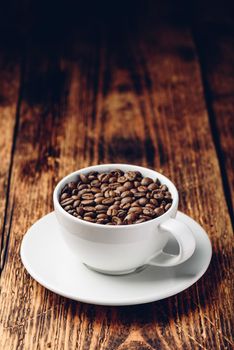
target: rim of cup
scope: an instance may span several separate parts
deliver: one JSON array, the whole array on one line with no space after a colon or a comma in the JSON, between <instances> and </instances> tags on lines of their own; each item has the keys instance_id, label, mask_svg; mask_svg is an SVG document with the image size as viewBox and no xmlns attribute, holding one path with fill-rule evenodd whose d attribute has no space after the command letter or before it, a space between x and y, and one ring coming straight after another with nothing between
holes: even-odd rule
<instances>
[{"instance_id":1,"label":"rim of cup","mask_svg":"<svg viewBox=\"0 0 234 350\"><path fill-rule=\"evenodd\" d=\"M169 178L162 174L152 169L136 165L129 164L123 163L109 163L105 164L94 165L80 169L68 174L59 181L56 186L53 193L53 197L54 207L63 215L68 219L75 223L79 222L85 225L111 230L109 229L122 229L135 226L139 227L139 225L143 226L152 222L152 223L173 211L178 202L179 197L177 188L174 184ZM60 192L65 185L71 181L70 179L75 176L81 173L86 173L92 171L101 171L100 169L104 167L110 167L114 169L118 169L122 170L121 166L122 167L127 168L132 168L128 170L143 171L141 172L147 171L151 171L155 173L157 178L163 183L164 178L166 182L169 183L169 191L173 190L172 203L171 207L163 214L158 217L141 223L137 223L125 225L109 225L101 224L90 222L77 218L65 211L62 207L59 202L59 198ZM127 169L122 171L128 171Z\"/></svg>"}]
</instances>

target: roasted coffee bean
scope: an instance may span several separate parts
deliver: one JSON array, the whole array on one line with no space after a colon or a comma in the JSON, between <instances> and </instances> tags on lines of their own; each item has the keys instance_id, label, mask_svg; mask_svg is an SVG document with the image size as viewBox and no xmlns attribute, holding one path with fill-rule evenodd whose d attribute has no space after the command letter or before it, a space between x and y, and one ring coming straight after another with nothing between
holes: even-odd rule
<instances>
[{"instance_id":1,"label":"roasted coffee bean","mask_svg":"<svg viewBox=\"0 0 234 350\"><path fill-rule=\"evenodd\" d=\"M106 197L106 199L115 197L115 192L113 197L112 194L111 190L105 190L107 191L102 191L102 197L103 195L105 199Z\"/></svg>"},{"instance_id":2,"label":"roasted coffee bean","mask_svg":"<svg viewBox=\"0 0 234 350\"><path fill-rule=\"evenodd\" d=\"M73 204L73 208L74 208L78 207L81 201L80 200L76 200Z\"/></svg>"},{"instance_id":3,"label":"roasted coffee bean","mask_svg":"<svg viewBox=\"0 0 234 350\"><path fill-rule=\"evenodd\" d=\"M151 200L150 198L150 203L154 205L154 207L157 207L159 205L157 199L153 198Z\"/></svg>"},{"instance_id":4,"label":"roasted coffee bean","mask_svg":"<svg viewBox=\"0 0 234 350\"><path fill-rule=\"evenodd\" d=\"M86 200L82 200L81 203L82 205L87 206L95 205L96 204L94 200L92 199L84 199ZM74 204L73 205L74 207Z\"/></svg>"},{"instance_id":5,"label":"roasted coffee bean","mask_svg":"<svg viewBox=\"0 0 234 350\"><path fill-rule=\"evenodd\" d=\"M85 184L89 183L89 181L86 175L82 174L80 174L80 178L81 182L83 182Z\"/></svg>"},{"instance_id":6,"label":"roasted coffee bean","mask_svg":"<svg viewBox=\"0 0 234 350\"><path fill-rule=\"evenodd\" d=\"M104 197L107 198L112 197L110 195L110 191L108 188L104 193Z\"/></svg>"},{"instance_id":7,"label":"roasted coffee bean","mask_svg":"<svg viewBox=\"0 0 234 350\"><path fill-rule=\"evenodd\" d=\"M91 181L97 178L98 173L96 172L90 172L87 176L88 180Z\"/></svg>"},{"instance_id":8,"label":"roasted coffee bean","mask_svg":"<svg viewBox=\"0 0 234 350\"><path fill-rule=\"evenodd\" d=\"M60 197L60 204L61 202L62 201L70 197L68 193L64 192L66 193L63 193Z\"/></svg>"},{"instance_id":9,"label":"roasted coffee bean","mask_svg":"<svg viewBox=\"0 0 234 350\"><path fill-rule=\"evenodd\" d=\"M113 190L115 190L119 187L119 183L117 182L113 182L115 183L110 183L108 187Z\"/></svg>"},{"instance_id":10,"label":"roasted coffee bean","mask_svg":"<svg viewBox=\"0 0 234 350\"><path fill-rule=\"evenodd\" d=\"M115 197L115 204L120 204L121 202L121 197Z\"/></svg>"},{"instance_id":11,"label":"roasted coffee bean","mask_svg":"<svg viewBox=\"0 0 234 350\"><path fill-rule=\"evenodd\" d=\"M137 198L145 197L145 193L143 192L136 192L135 194L134 192L134 197Z\"/></svg>"},{"instance_id":12,"label":"roasted coffee bean","mask_svg":"<svg viewBox=\"0 0 234 350\"><path fill-rule=\"evenodd\" d=\"M132 195L134 194L130 191L125 191L121 193L121 198L130 197L134 196Z\"/></svg>"},{"instance_id":13,"label":"roasted coffee bean","mask_svg":"<svg viewBox=\"0 0 234 350\"><path fill-rule=\"evenodd\" d=\"M77 186L78 191L85 189L87 189L89 186L86 184L81 184Z\"/></svg>"},{"instance_id":14,"label":"roasted coffee bean","mask_svg":"<svg viewBox=\"0 0 234 350\"><path fill-rule=\"evenodd\" d=\"M129 203L125 203L127 204L121 204L120 207L121 209L128 210L131 206L131 204ZM122 206L122 207L121 208L121 206Z\"/></svg>"},{"instance_id":15,"label":"roasted coffee bean","mask_svg":"<svg viewBox=\"0 0 234 350\"><path fill-rule=\"evenodd\" d=\"M104 199L104 197L98 197L94 199L95 203L97 204L101 204Z\"/></svg>"},{"instance_id":16,"label":"roasted coffee bean","mask_svg":"<svg viewBox=\"0 0 234 350\"><path fill-rule=\"evenodd\" d=\"M110 189L109 188L109 187L107 183L102 183L104 184L101 184L100 188L102 192Z\"/></svg>"},{"instance_id":17,"label":"roasted coffee bean","mask_svg":"<svg viewBox=\"0 0 234 350\"><path fill-rule=\"evenodd\" d=\"M91 206L84 206L83 209L85 212L91 212L95 211L95 207Z\"/></svg>"},{"instance_id":18,"label":"roasted coffee bean","mask_svg":"<svg viewBox=\"0 0 234 350\"><path fill-rule=\"evenodd\" d=\"M111 209L117 209L118 211L119 207L120 202L118 205L117 203L116 205L116 201L115 204L112 205L108 208Z\"/></svg>"},{"instance_id":19,"label":"roasted coffee bean","mask_svg":"<svg viewBox=\"0 0 234 350\"><path fill-rule=\"evenodd\" d=\"M109 179L109 183L115 183L117 181L117 177L113 176L112 175Z\"/></svg>"},{"instance_id":20,"label":"roasted coffee bean","mask_svg":"<svg viewBox=\"0 0 234 350\"><path fill-rule=\"evenodd\" d=\"M91 187L90 190L93 194L101 193L101 189L97 187Z\"/></svg>"},{"instance_id":21,"label":"roasted coffee bean","mask_svg":"<svg viewBox=\"0 0 234 350\"><path fill-rule=\"evenodd\" d=\"M156 199L161 199L161 201L164 197L163 193L162 192L154 191L153 197Z\"/></svg>"},{"instance_id":22,"label":"roasted coffee bean","mask_svg":"<svg viewBox=\"0 0 234 350\"><path fill-rule=\"evenodd\" d=\"M148 190L152 191L157 189L158 187L159 186L155 183L151 183L148 187Z\"/></svg>"},{"instance_id":23,"label":"roasted coffee bean","mask_svg":"<svg viewBox=\"0 0 234 350\"><path fill-rule=\"evenodd\" d=\"M106 205L98 204L98 206L97 204L95 208L96 210L97 211L107 211L108 210L108 206Z\"/></svg>"},{"instance_id":24,"label":"roasted coffee bean","mask_svg":"<svg viewBox=\"0 0 234 350\"><path fill-rule=\"evenodd\" d=\"M138 206L139 207L140 206L139 201L140 200L136 200L130 204L132 205L130 206L134 207Z\"/></svg>"},{"instance_id":25,"label":"roasted coffee bean","mask_svg":"<svg viewBox=\"0 0 234 350\"><path fill-rule=\"evenodd\" d=\"M68 182L61 191L59 201L62 207L70 214L80 219L93 223L108 225L125 225L145 222L161 215L165 212L170 209L172 201L172 197L166 185L160 183L158 179L154 180L148 177L144 177L137 171L129 171L125 172L117 169L110 172L100 173L93 171L86 174L81 174L76 181Z\"/></svg>"},{"instance_id":26,"label":"roasted coffee bean","mask_svg":"<svg viewBox=\"0 0 234 350\"><path fill-rule=\"evenodd\" d=\"M84 183L86 184L90 182L89 181L86 175L82 174L80 174L80 180Z\"/></svg>"},{"instance_id":27,"label":"roasted coffee bean","mask_svg":"<svg viewBox=\"0 0 234 350\"><path fill-rule=\"evenodd\" d=\"M147 221L143 218L141 218L137 220L133 223L139 224L137 223L141 223Z\"/></svg>"},{"instance_id":28,"label":"roasted coffee bean","mask_svg":"<svg viewBox=\"0 0 234 350\"><path fill-rule=\"evenodd\" d=\"M148 202L148 200L144 197L145 198L140 198L138 201L138 202L141 206L145 206Z\"/></svg>"},{"instance_id":29,"label":"roasted coffee bean","mask_svg":"<svg viewBox=\"0 0 234 350\"><path fill-rule=\"evenodd\" d=\"M134 219L135 220L137 216L135 213L131 213L129 214L125 217L123 221L125 223L129 223L127 224L133 223Z\"/></svg>"},{"instance_id":30,"label":"roasted coffee bean","mask_svg":"<svg viewBox=\"0 0 234 350\"><path fill-rule=\"evenodd\" d=\"M97 215L97 219L107 219L108 217L108 215L104 213L101 213Z\"/></svg>"},{"instance_id":31,"label":"roasted coffee bean","mask_svg":"<svg viewBox=\"0 0 234 350\"><path fill-rule=\"evenodd\" d=\"M125 197L121 199L121 204L125 204L130 203L133 201L132 197L128 197L130 196L126 197Z\"/></svg>"},{"instance_id":32,"label":"roasted coffee bean","mask_svg":"<svg viewBox=\"0 0 234 350\"><path fill-rule=\"evenodd\" d=\"M97 175L97 179L101 182L102 182L102 180L106 175L106 173L101 173Z\"/></svg>"},{"instance_id":33,"label":"roasted coffee bean","mask_svg":"<svg viewBox=\"0 0 234 350\"><path fill-rule=\"evenodd\" d=\"M121 183L125 183L127 181L127 177L125 176L120 176L117 180L117 182Z\"/></svg>"},{"instance_id":34,"label":"roasted coffee bean","mask_svg":"<svg viewBox=\"0 0 234 350\"><path fill-rule=\"evenodd\" d=\"M116 225L121 225L122 223L122 222L121 218L117 217L118 216L113 216L112 219L112 223L114 223Z\"/></svg>"},{"instance_id":35,"label":"roasted coffee bean","mask_svg":"<svg viewBox=\"0 0 234 350\"><path fill-rule=\"evenodd\" d=\"M152 220L153 217L152 216L148 216L143 214L142 216L140 213L139 218L140 219L144 219L144 221Z\"/></svg>"},{"instance_id":36,"label":"roasted coffee bean","mask_svg":"<svg viewBox=\"0 0 234 350\"><path fill-rule=\"evenodd\" d=\"M88 175L87 177L90 182L96 179L96 176L92 175Z\"/></svg>"},{"instance_id":37,"label":"roasted coffee bean","mask_svg":"<svg viewBox=\"0 0 234 350\"><path fill-rule=\"evenodd\" d=\"M121 193L127 190L126 189L124 186L118 186L116 189L117 194L118 193Z\"/></svg>"},{"instance_id":38,"label":"roasted coffee bean","mask_svg":"<svg viewBox=\"0 0 234 350\"><path fill-rule=\"evenodd\" d=\"M74 209L70 209L72 210L68 210L69 215L70 214L73 214L74 213Z\"/></svg>"},{"instance_id":39,"label":"roasted coffee bean","mask_svg":"<svg viewBox=\"0 0 234 350\"><path fill-rule=\"evenodd\" d=\"M101 192L99 193L94 194L95 199L96 198L101 197L103 197L103 193Z\"/></svg>"},{"instance_id":40,"label":"roasted coffee bean","mask_svg":"<svg viewBox=\"0 0 234 350\"><path fill-rule=\"evenodd\" d=\"M166 194L165 196L164 194L164 199L168 202L172 202L172 200L171 196L170 196Z\"/></svg>"},{"instance_id":41,"label":"roasted coffee bean","mask_svg":"<svg viewBox=\"0 0 234 350\"><path fill-rule=\"evenodd\" d=\"M126 176L129 181L134 181L135 180L137 176L137 172L133 171L128 171L127 173L126 171Z\"/></svg>"},{"instance_id":42,"label":"roasted coffee bean","mask_svg":"<svg viewBox=\"0 0 234 350\"><path fill-rule=\"evenodd\" d=\"M153 197L158 200L162 200L164 197L163 193L161 192L154 194Z\"/></svg>"},{"instance_id":43,"label":"roasted coffee bean","mask_svg":"<svg viewBox=\"0 0 234 350\"><path fill-rule=\"evenodd\" d=\"M166 212L168 210L169 210L172 204L170 203L168 203L165 207Z\"/></svg>"},{"instance_id":44,"label":"roasted coffee bean","mask_svg":"<svg viewBox=\"0 0 234 350\"><path fill-rule=\"evenodd\" d=\"M72 209L72 205L68 205L63 208L65 209L63 210L68 211Z\"/></svg>"},{"instance_id":45,"label":"roasted coffee bean","mask_svg":"<svg viewBox=\"0 0 234 350\"><path fill-rule=\"evenodd\" d=\"M161 193L163 192L159 189L154 189L156 190L151 191L153 197L155 194Z\"/></svg>"},{"instance_id":46,"label":"roasted coffee bean","mask_svg":"<svg viewBox=\"0 0 234 350\"><path fill-rule=\"evenodd\" d=\"M151 204L153 203L149 203L145 205L145 207L155 209L155 205Z\"/></svg>"},{"instance_id":47,"label":"roasted coffee bean","mask_svg":"<svg viewBox=\"0 0 234 350\"><path fill-rule=\"evenodd\" d=\"M153 180L152 179L148 177L144 177L141 182L142 187L143 186L147 186L151 184L152 182L153 184Z\"/></svg>"},{"instance_id":48,"label":"roasted coffee bean","mask_svg":"<svg viewBox=\"0 0 234 350\"><path fill-rule=\"evenodd\" d=\"M165 197L170 197L171 199L171 193L168 191L165 192Z\"/></svg>"},{"instance_id":49,"label":"roasted coffee bean","mask_svg":"<svg viewBox=\"0 0 234 350\"><path fill-rule=\"evenodd\" d=\"M97 221L95 219L89 216L85 216L84 218L83 216L83 220L90 222L96 223L95 222Z\"/></svg>"},{"instance_id":50,"label":"roasted coffee bean","mask_svg":"<svg viewBox=\"0 0 234 350\"><path fill-rule=\"evenodd\" d=\"M81 216L84 214L84 211L83 207L77 207L76 210L77 214Z\"/></svg>"},{"instance_id":51,"label":"roasted coffee bean","mask_svg":"<svg viewBox=\"0 0 234 350\"><path fill-rule=\"evenodd\" d=\"M101 183L108 183L109 182L110 174L107 174L103 173L105 174L100 174L100 177L98 176L99 181L101 181Z\"/></svg>"},{"instance_id":52,"label":"roasted coffee bean","mask_svg":"<svg viewBox=\"0 0 234 350\"><path fill-rule=\"evenodd\" d=\"M114 198L110 198L112 197L103 199L102 204L106 205L110 205L114 203L115 199L114 201Z\"/></svg>"},{"instance_id":53,"label":"roasted coffee bean","mask_svg":"<svg viewBox=\"0 0 234 350\"><path fill-rule=\"evenodd\" d=\"M134 171L136 172L137 180L138 178L140 182L143 177L142 174L138 171Z\"/></svg>"},{"instance_id":54,"label":"roasted coffee bean","mask_svg":"<svg viewBox=\"0 0 234 350\"><path fill-rule=\"evenodd\" d=\"M137 188L138 192L146 192L147 191L147 187L145 186L140 186Z\"/></svg>"},{"instance_id":55,"label":"roasted coffee bean","mask_svg":"<svg viewBox=\"0 0 234 350\"><path fill-rule=\"evenodd\" d=\"M93 180L92 179L91 186L94 187L100 187L101 186L101 182L97 179Z\"/></svg>"},{"instance_id":56,"label":"roasted coffee bean","mask_svg":"<svg viewBox=\"0 0 234 350\"><path fill-rule=\"evenodd\" d=\"M125 190L128 189L132 189L134 185L132 182L128 181L126 181L123 185L124 188L125 186Z\"/></svg>"},{"instance_id":57,"label":"roasted coffee bean","mask_svg":"<svg viewBox=\"0 0 234 350\"><path fill-rule=\"evenodd\" d=\"M155 213L157 217L163 214L164 214L164 210L160 207L155 209L154 208L154 213Z\"/></svg>"},{"instance_id":58,"label":"roasted coffee bean","mask_svg":"<svg viewBox=\"0 0 234 350\"><path fill-rule=\"evenodd\" d=\"M109 223L109 220L108 219L100 218L101 219L97 219L96 223L101 224L105 224Z\"/></svg>"},{"instance_id":59,"label":"roasted coffee bean","mask_svg":"<svg viewBox=\"0 0 234 350\"><path fill-rule=\"evenodd\" d=\"M123 175L125 173L120 169L116 169L112 171L111 170L111 175L118 177Z\"/></svg>"},{"instance_id":60,"label":"roasted coffee bean","mask_svg":"<svg viewBox=\"0 0 234 350\"><path fill-rule=\"evenodd\" d=\"M119 210L118 211L117 217L118 216L120 218L122 218L126 216L126 211L122 209L121 209Z\"/></svg>"},{"instance_id":61,"label":"roasted coffee bean","mask_svg":"<svg viewBox=\"0 0 234 350\"><path fill-rule=\"evenodd\" d=\"M68 183L68 188L72 189L73 190L77 188L77 184L75 182L72 182Z\"/></svg>"},{"instance_id":62,"label":"roasted coffee bean","mask_svg":"<svg viewBox=\"0 0 234 350\"><path fill-rule=\"evenodd\" d=\"M129 213L141 214L142 212L142 207L132 207L128 210L128 214Z\"/></svg>"},{"instance_id":63,"label":"roasted coffee bean","mask_svg":"<svg viewBox=\"0 0 234 350\"><path fill-rule=\"evenodd\" d=\"M62 190L61 193L61 194L66 193L70 192L67 190L70 190L68 187L67 183Z\"/></svg>"},{"instance_id":64,"label":"roasted coffee bean","mask_svg":"<svg viewBox=\"0 0 234 350\"><path fill-rule=\"evenodd\" d=\"M79 198L79 196L77 195L73 195L70 197L74 200L78 200Z\"/></svg>"},{"instance_id":65,"label":"roasted coffee bean","mask_svg":"<svg viewBox=\"0 0 234 350\"><path fill-rule=\"evenodd\" d=\"M87 200L94 199L94 195L91 193L86 193L88 192L84 193L81 197L83 199Z\"/></svg>"},{"instance_id":66,"label":"roasted coffee bean","mask_svg":"<svg viewBox=\"0 0 234 350\"><path fill-rule=\"evenodd\" d=\"M159 187L161 184L161 183L159 179L157 178L155 181L155 182Z\"/></svg>"},{"instance_id":67,"label":"roasted coffee bean","mask_svg":"<svg viewBox=\"0 0 234 350\"><path fill-rule=\"evenodd\" d=\"M146 207L143 209L143 214L149 216L154 216L154 210L152 208Z\"/></svg>"},{"instance_id":68,"label":"roasted coffee bean","mask_svg":"<svg viewBox=\"0 0 234 350\"><path fill-rule=\"evenodd\" d=\"M112 209L114 208L110 209L110 207L107 211L107 215L110 216L114 216L118 214L118 210L116 209Z\"/></svg>"},{"instance_id":69,"label":"roasted coffee bean","mask_svg":"<svg viewBox=\"0 0 234 350\"><path fill-rule=\"evenodd\" d=\"M96 213L92 212L88 212L84 214L84 217L88 217L95 218L96 217Z\"/></svg>"},{"instance_id":70,"label":"roasted coffee bean","mask_svg":"<svg viewBox=\"0 0 234 350\"><path fill-rule=\"evenodd\" d=\"M77 195L80 199L81 198L83 194L88 192L90 191L86 188L81 190L80 190Z\"/></svg>"},{"instance_id":71,"label":"roasted coffee bean","mask_svg":"<svg viewBox=\"0 0 234 350\"><path fill-rule=\"evenodd\" d=\"M70 197L71 198L68 198L64 200L61 202L60 203L62 207L64 207L73 203L74 200Z\"/></svg>"}]
</instances>

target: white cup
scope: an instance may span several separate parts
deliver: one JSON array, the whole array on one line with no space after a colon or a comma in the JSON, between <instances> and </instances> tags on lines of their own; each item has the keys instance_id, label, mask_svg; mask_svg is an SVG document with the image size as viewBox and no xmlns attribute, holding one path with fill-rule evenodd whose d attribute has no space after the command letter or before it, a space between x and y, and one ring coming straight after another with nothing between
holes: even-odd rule
<instances>
[{"instance_id":1,"label":"white cup","mask_svg":"<svg viewBox=\"0 0 234 350\"><path fill-rule=\"evenodd\" d=\"M90 268L102 273L111 274L124 274L132 272L138 268L147 264L157 266L174 266L182 263L191 257L195 249L195 240L192 233L187 225L175 219L178 206L178 192L175 186L168 178L157 172L140 166L124 164L105 164L85 168L74 172L63 178L57 185L54 191L53 197L55 212L64 239L71 251L86 265ZM85 174L91 171L107 172L115 169L120 169L124 171L139 171L142 175L154 179L158 178L162 184L166 185L171 193L173 199L171 208L159 217L139 224L121 225L112 226L93 223L79 219L71 215L64 210L59 203L59 198L62 188L69 182L77 180L77 176L81 173ZM171 233L177 241L179 246L179 255L174 255L168 254L163 251L168 241Z\"/></svg>"}]
</instances>

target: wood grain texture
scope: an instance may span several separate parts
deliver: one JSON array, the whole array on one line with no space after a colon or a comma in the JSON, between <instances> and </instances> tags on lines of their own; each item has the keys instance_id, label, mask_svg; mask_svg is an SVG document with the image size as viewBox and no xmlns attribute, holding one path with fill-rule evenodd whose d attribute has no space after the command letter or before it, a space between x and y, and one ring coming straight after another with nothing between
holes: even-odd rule
<instances>
[{"instance_id":1,"label":"wood grain texture","mask_svg":"<svg viewBox=\"0 0 234 350\"><path fill-rule=\"evenodd\" d=\"M0 80L1 84L0 97L0 114L1 118L0 131L1 135L0 142L0 157L1 161L0 174L0 194L1 198L0 205L0 220L1 236L0 240L1 244L0 253L0 274L3 268L6 258L8 248L9 236L9 232L11 223L12 211L12 204L9 203L9 198L10 186L13 164L14 153L18 124L17 112L20 76L20 65L13 52L7 52L2 49L0 57Z\"/></svg>"},{"instance_id":2,"label":"wood grain texture","mask_svg":"<svg viewBox=\"0 0 234 350\"><path fill-rule=\"evenodd\" d=\"M120 22L116 32L116 23L88 33L74 30L72 41L59 43L51 39L50 43L35 42L27 52L22 80L18 127L8 198L9 208L14 205L13 216L7 215L5 228L10 226L8 252L1 278L0 313L0 349L58 349L137 350L168 349L233 349L232 333L233 325L232 319L231 260L232 236L231 225L223 190L220 170L207 113L197 53L189 28L185 26L181 27L172 21L156 24L149 8L146 20L131 22L133 28L127 36L126 20ZM125 307L104 307L75 302L59 296L43 288L29 276L23 267L19 255L20 245L24 234L31 224L52 209L52 192L57 181L66 174L81 167L104 162L127 162L151 167L162 172L174 181L180 192L180 209L198 221L208 232L214 251L211 264L205 276L188 290L165 300L144 305ZM12 146L12 138L8 137L4 143L8 157ZM9 165L5 165L4 177L8 171ZM18 81L16 75L11 81Z\"/></svg>"},{"instance_id":3,"label":"wood grain texture","mask_svg":"<svg viewBox=\"0 0 234 350\"><path fill-rule=\"evenodd\" d=\"M230 212L233 212L234 200L234 174L233 170L234 158L234 144L233 140L234 130L234 106L233 102L234 90L234 67L233 63L234 57L234 26L231 14L231 8L227 7L225 12L220 14L217 8L213 9L214 14L210 17L206 15L201 16L198 22L194 28L194 32L199 52L200 60L202 67L203 77L207 99L207 103L210 113L211 126L213 130L213 135L218 155L220 160L223 179L223 185L225 190Z\"/></svg>"}]
</instances>

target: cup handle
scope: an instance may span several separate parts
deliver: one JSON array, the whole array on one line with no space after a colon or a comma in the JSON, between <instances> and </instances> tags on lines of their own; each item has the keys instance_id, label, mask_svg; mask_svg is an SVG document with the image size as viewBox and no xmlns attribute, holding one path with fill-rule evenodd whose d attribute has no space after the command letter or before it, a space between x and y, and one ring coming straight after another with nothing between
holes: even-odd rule
<instances>
[{"instance_id":1,"label":"cup handle","mask_svg":"<svg viewBox=\"0 0 234 350\"><path fill-rule=\"evenodd\" d=\"M164 267L174 266L180 264L184 262L190 258L194 252L196 246L195 239L191 231L187 225L175 219L171 218L164 222L159 225L159 229L170 233L174 236L177 241L179 245L179 255L174 255L163 252L163 251L155 257L148 260L147 264L155 266L166 266Z\"/></svg>"}]
</instances>

